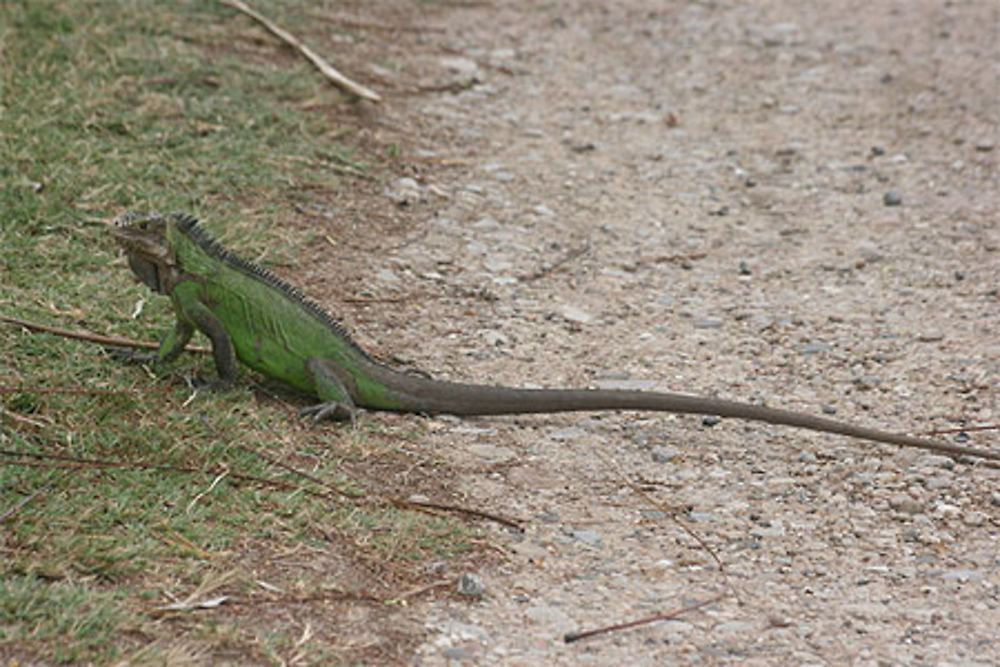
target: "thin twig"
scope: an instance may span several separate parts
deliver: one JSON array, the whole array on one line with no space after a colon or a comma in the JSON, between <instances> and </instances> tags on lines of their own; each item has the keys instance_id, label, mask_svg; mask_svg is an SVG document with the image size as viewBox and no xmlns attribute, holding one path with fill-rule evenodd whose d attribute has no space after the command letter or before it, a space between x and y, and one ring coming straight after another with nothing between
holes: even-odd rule
<instances>
[{"instance_id":1,"label":"thin twig","mask_svg":"<svg viewBox=\"0 0 1000 667\"><path fill-rule=\"evenodd\" d=\"M660 621L669 620L684 614L704 607L724 599L729 594L727 590L703 601L674 610L630 621L581 632L567 633L564 637L565 643L571 643L586 638L602 634L636 627Z\"/></svg>"},{"instance_id":2,"label":"thin twig","mask_svg":"<svg viewBox=\"0 0 1000 667\"><path fill-rule=\"evenodd\" d=\"M0 524L8 520L14 516L22 509L42 493L48 490L48 487L43 487L30 494L1 515L0 513Z\"/></svg>"},{"instance_id":3,"label":"thin twig","mask_svg":"<svg viewBox=\"0 0 1000 667\"><path fill-rule=\"evenodd\" d=\"M0 459L0 465L14 465L28 467L74 470L111 469L144 470L185 474L218 474L213 471L191 466L184 466L127 461L115 461L96 459L87 459L62 455L0 449L0 457L16 458L19 460L10 460ZM300 491L308 495L329 500L335 499L330 494L317 492L291 483L242 473L230 473L229 478L287 491Z\"/></svg>"},{"instance_id":4,"label":"thin twig","mask_svg":"<svg viewBox=\"0 0 1000 667\"><path fill-rule=\"evenodd\" d=\"M590 245L586 243L576 248L572 249L561 258L551 264L543 266L532 273L517 276L518 282L529 282L537 280L547 276L568 263L586 254L590 249Z\"/></svg>"},{"instance_id":5,"label":"thin twig","mask_svg":"<svg viewBox=\"0 0 1000 667\"><path fill-rule=\"evenodd\" d=\"M377 492L372 492L380 499L402 509L433 510L467 515L489 520L514 529L521 533L524 529L519 521L488 512L454 505L425 501L416 501L397 498ZM308 480L352 501L357 502L362 500L355 495L342 490L311 474L296 468L280 460L241 444L234 443L235 447L253 456L260 458L293 474Z\"/></svg>"},{"instance_id":6,"label":"thin twig","mask_svg":"<svg viewBox=\"0 0 1000 667\"><path fill-rule=\"evenodd\" d=\"M632 490L644 498L647 502L667 516L680 528L699 544L715 561L724 577L724 582L729 589L728 576L724 564L714 549L699 535L684 522L679 517L677 512L667 507L654 498L627 476L616 461L597 451L596 455L600 458L616 472L621 480Z\"/></svg>"},{"instance_id":7,"label":"thin twig","mask_svg":"<svg viewBox=\"0 0 1000 667\"><path fill-rule=\"evenodd\" d=\"M44 493L51 489L56 482L61 481L70 475L70 471L62 474L54 476L49 482L26 497L17 503L12 507L0 515L0 524L12 518L31 502Z\"/></svg>"},{"instance_id":8,"label":"thin twig","mask_svg":"<svg viewBox=\"0 0 1000 667\"><path fill-rule=\"evenodd\" d=\"M351 165L338 164L328 160L321 160L313 159L302 156L281 156L281 160L277 159L265 158L265 162L272 164L279 164L283 161L299 162L310 166L328 169L335 172L360 178L367 180L376 180L373 176Z\"/></svg>"},{"instance_id":9,"label":"thin twig","mask_svg":"<svg viewBox=\"0 0 1000 667\"><path fill-rule=\"evenodd\" d=\"M455 578L450 579L438 580L406 591L395 597L385 601L385 604L403 604L410 598L418 596L435 589L450 586L455 584Z\"/></svg>"},{"instance_id":10,"label":"thin twig","mask_svg":"<svg viewBox=\"0 0 1000 667\"><path fill-rule=\"evenodd\" d=\"M640 495L649 503L661 511L708 552L718 566L723 579L723 591L712 597L697 603L668 612L661 613L631 621L614 624L587 631L565 634L564 639L565 643L570 643L593 636L632 628L663 620L669 620L678 616L701 608L735 594L723 562L714 549L680 519L675 512L666 507L629 479L614 460L610 459L599 452L594 453L612 468L629 488Z\"/></svg>"},{"instance_id":11,"label":"thin twig","mask_svg":"<svg viewBox=\"0 0 1000 667\"><path fill-rule=\"evenodd\" d=\"M39 429L44 429L49 426L43 422L29 418L7 410L0 406L0 420L9 419L16 423ZM5 388L0 387L0 393L4 393Z\"/></svg>"},{"instance_id":12,"label":"thin twig","mask_svg":"<svg viewBox=\"0 0 1000 667\"><path fill-rule=\"evenodd\" d=\"M218 0L223 4L239 11L254 19L265 27L271 33L297 50L335 84L353 94L359 97L375 102L381 102L381 96L364 86L353 81L345 76L294 36L265 17L240 0Z\"/></svg>"},{"instance_id":13,"label":"thin twig","mask_svg":"<svg viewBox=\"0 0 1000 667\"><path fill-rule=\"evenodd\" d=\"M263 460L268 463L316 484L351 501L358 501L362 499L358 495L347 492L311 474L296 468L276 458L262 452L260 452L240 443L233 443L233 446L250 455ZM216 431L211 425L203 421L211 430Z\"/></svg>"},{"instance_id":14,"label":"thin twig","mask_svg":"<svg viewBox=\"0 0 1000 667\"><path fill-rule=\"evenodd\" d=\"M386 303L394 304L402 303L416 299L423 295L411 294L395 297L345 297L340 299L340 303L359 304Z\"/></svg>"},{"instance_id":15,"label":"thin twig","mask_svg":"<svg viewBox=\"0 0 1000 667\"><path fill-rule=\"evenodd\" d=\"M987 431L1000 430L1000 425L994 424L989 425L972 426L944 429L936 429L923 432L924 435L929 435L933 436L938 435L946 435L971 432Z\"/></svg>"},{"instance_id":16,"label":"thin twig","mask_svg":"<svg viewBox=\"0 0 1000 667\"><path fill-rule=\"evenodd\" d=\"M148 349L156 349L160 348L160 343L133 340L114 337L109 337L89 332L79 332L38 324L15 318L0 316L0 322L22 327L33 332L47 333L66 338L81 340L117 347ZM203 353L211 351L207 348L194 346L186 346L185 351Z\"/></svg>"},{"instance_id":17,"label":"thin twig","mask_svg":"<svg viewBox=\"0 0 1000 667\"><path fill-rule=\"evenodd\" d=\"M386 498L398 507L405 508L419 508L437 510L445 512L462 514L492 521L516 530L520 533L524 533L524 528L518 520L487 512L461 506L433 502L408 500L390 497Z\"/></svg>"},{"instance_id":18,"label":"thin twig","mask_svg":"<svg viewBox=\"0 0 1000 667\"><path fill-rule=\"evenodd\" d=\"M132 394L145 396L151 393L162 393L188 391L178 387L166 386L145 388L141 390L135 389L124 389L120 390L102 389L58 388L39 386L0 386L0 394L9 393L35 393L47 395L61 394L66 395L125 395ZM11 414L7 412L2 414Z\"/></svg>"},{"instance_id":19,"label":"thin twig","mask_svg":"<svg viewBox=\"0 0 1000 667\"><path fill-rule=\"evenodd\" d=\"M213 491L216 487L230 472L229 468L224 466L223 471L213 479L208 489L198 493L189 503L186 509L186 513L190 514L195 505L204 497Z\"/></svg>"}]
</instances>

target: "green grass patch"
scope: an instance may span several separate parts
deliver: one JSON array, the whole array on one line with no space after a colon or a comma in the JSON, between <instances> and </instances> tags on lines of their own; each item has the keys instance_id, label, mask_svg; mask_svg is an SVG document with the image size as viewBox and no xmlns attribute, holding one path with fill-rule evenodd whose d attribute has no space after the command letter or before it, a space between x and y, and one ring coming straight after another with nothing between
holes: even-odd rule
<instances>
[{"instance_id":1,"label":"green grass patch","mask_svg":"<svg viewBox=\"0 0 1000 667\"><path fill-rule=\"evenodd\" d=\"M107 663L119 653L111 639L127 625L125 616L112 594L85 585L50 581L30 575L0 577L0 653L5 647L13 653L23 650L47 661L64 664Z\"/></svg>"},{"instance_id":2,"label":"green grass patch","mask_svg":"<svg viewBox=\"0 0 1000 667\"><path fill-rule=\"evenodd\" d=\"M399 435L339 425L307 430L294 419L295 399L257 384L249 374L233 391L192 393L184 378L213 375L210 358L188 354L169 368L150 371L111 359L95 345L0 327L0 521L0 657L29 662L107 663L115 659L166 660L172 656L241 656L274 661L285 643L314 655L328 655L337 633L331 631L305 648L295 643L300 636L251 613L229 615L224 607L170 624L154 610L227 572L241 572L224 594L262 595L255 576L290 591L317 589L355 590L420 571L420 561L453 557L471 548L466 528L457 521L367 503L390 471L410 466L395 450ZM35 0L0 5L0 314L61 327L144 340L172 326L169 302L136 284L101 225L123 210L187 211L210 218L209 228L229 246L263 264L295 264L306 236L274 224L295 205L318 204L344 186L342 165L365 172L384 150L365 155L350 148L352 103L303 61L246 18L214 2L62 2ZM268 14L307 38L317 3L268 3ZM324 482L318 485L274 464L287 461ZM328 571L309 564L318 557L338 560ZM331 488L357 493L358 503L339 497ZM140 300L145 304L140 319L131 317Z\"/></svg>"}]
</instances>

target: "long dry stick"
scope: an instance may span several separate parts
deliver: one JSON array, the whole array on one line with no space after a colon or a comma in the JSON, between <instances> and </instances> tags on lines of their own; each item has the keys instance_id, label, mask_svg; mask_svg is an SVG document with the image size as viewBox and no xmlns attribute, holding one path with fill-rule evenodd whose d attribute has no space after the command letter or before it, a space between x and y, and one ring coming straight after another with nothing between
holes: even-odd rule
<instances>
[{"instance_id":1,"label":"long dry stick","mask_svg":"<svg viewBox=\"0 0 1000 667\"><path fill-rule=\"evenodd\" d=\"M199 467L148 463L137 461L122 461L80 458L62 455L10 450L0 450L0 465L72 470L117 469L169 472L184 474L218 474L214 471ZM286 491L299 491L311 496L332 500L336 499L332 494L313 491L292 483L241 473L230 473L229 478Z\"/></svg>"},{"instance_id":2,"label":"long dry stick","mask_svg":"<svg viewBox=\"0 0 1000 667\"><path fill-rule=\"evenodd\" d=\"M382 98L375 92L364 86L353 81L345 76L294 36L259 13L240 0L218 0L223 4L239 11L259 22L269 31L283 41L297 50L315 66L336 85L359 97L375 102L380 102Z\"/></svg>"},{"instance_id":3,"label":"long dry stick","mask_svg":"<svg viewBox=\"0 0 1000 667\"><path fill-rule=\"evenodd\" d=\"M160 343L133 340L106 336L89 332L79 332L38 324L15 318L0 316L0 322L4 322L12 325L19 326L34 332L50 333L61 337L80 340L118 347L146 349L156 349L160 348ZM203 353L210 352L207 348L195 346L186 346L185 351Z\"/></svg>"},{"instance_id":4,"label":"long dry stick","mask_svg":"<svg viewBox=\"0 0 1000 667\"><path fill-rule=\"evenodd\" d=\"M492 521L516 530L524 533L524 528L517 520L481 510L455 505L425 501L407 500L375 492L376 497L399 508L422 511L434 510L465 515ZM360 502L361 498L344 491L309 473L300 470L282 461L240 443L234 443L234 446L247 453L321 486L354 502Z\"/></svg>"},{"instance_id":5,"label":"long dry stick","mask_svg":"<svg viewBox=\"0 0 1000 667\"><path fill-rule=\"evenodd\" d=\"M564 637L565 643L571 643L586 638L605 633L627 629L655 622L676 618L682 614L699 609L724 599L729 593L726 591L708 599L668 612L653 615L635 620L586 631L574 633L567 633Z\"/></svg>"}]
</instances>

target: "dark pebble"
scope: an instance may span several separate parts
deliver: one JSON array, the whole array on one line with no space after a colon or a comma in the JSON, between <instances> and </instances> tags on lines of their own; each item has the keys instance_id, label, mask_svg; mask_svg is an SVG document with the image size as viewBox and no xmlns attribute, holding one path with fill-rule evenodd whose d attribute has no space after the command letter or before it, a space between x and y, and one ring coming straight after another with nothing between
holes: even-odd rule
<instances>
[{"instance_id":1,"label":"dark pebble","mask_svg":"<svg viewBox=\"0 0 1000 667\"><path fill-rule=\"evenodd\" d=\"M900 192L896 190L890 190L883 196L883 201L886 206L898 206L902 204L902 196Z\"/></svg>"}]
</instances>

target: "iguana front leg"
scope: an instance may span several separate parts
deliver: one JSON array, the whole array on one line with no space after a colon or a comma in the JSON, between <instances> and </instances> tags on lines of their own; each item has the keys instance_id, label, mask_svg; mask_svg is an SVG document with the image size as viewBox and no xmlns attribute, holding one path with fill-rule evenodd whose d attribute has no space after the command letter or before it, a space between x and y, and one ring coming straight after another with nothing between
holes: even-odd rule
<instances>
[{"instance_id":1,"label":"iguana front leg","mask_svg":"<svg viewBox=\"0 0 1000 667\"><path fill-rule=\"evenodd\" d=\"M177 319L173 329L164 337L156 354L144 361L154 361L159 364L173 361L182 353L196 329L202 332L211 340L213 357L220 380L225 385L236 379L237 359L231 337L222 322L199 298L197 282L178 283L171 295ZM142 360L137 355L128 357L134 360Z\"/></svg>"},{"instance_id":2,"label":"iguana front leg","mask_svg":"<svg viewBox=\"0 0 1000 667\"><path fill-rule=\"evenodd\" d=\"M153 355L156 362L161 363L167 363L175 360L183 351L185 347L192 337L195 329L193 324L182 317L178 317L174 327L163 339L157 352Z\"/></svg>"},{"instance_id":3,"label":"iguana front leg","mask_svg":"<svg viewBox=\"0 0 1000 667\"><path fill-rule=\"evenodd\" d=\"M154 352L140 352L136 350L112 347L105 348L108 353L116 358L135 363L153 363L160 364L173 361L180 355L191 338L195 329L192 323L179 316L174 326L161 341L158 349Z\"/></svg>"},{"instance_id":4,"label":"iguana front leg","mask_svg":"<svg viewBox=\"0 0 1000 667\"><path fill-rule=\"evenodd\" d=\"M325 359L313 358L307 361L306 368L314 382L314 391L322 402L318 404L304 408L299 413L300 417L311 416L314 422L327 418L338 420L350 419L353 423L356 419L357 409L349 391L336 372L333 362Z\"/></svg>"}]
</instances>

